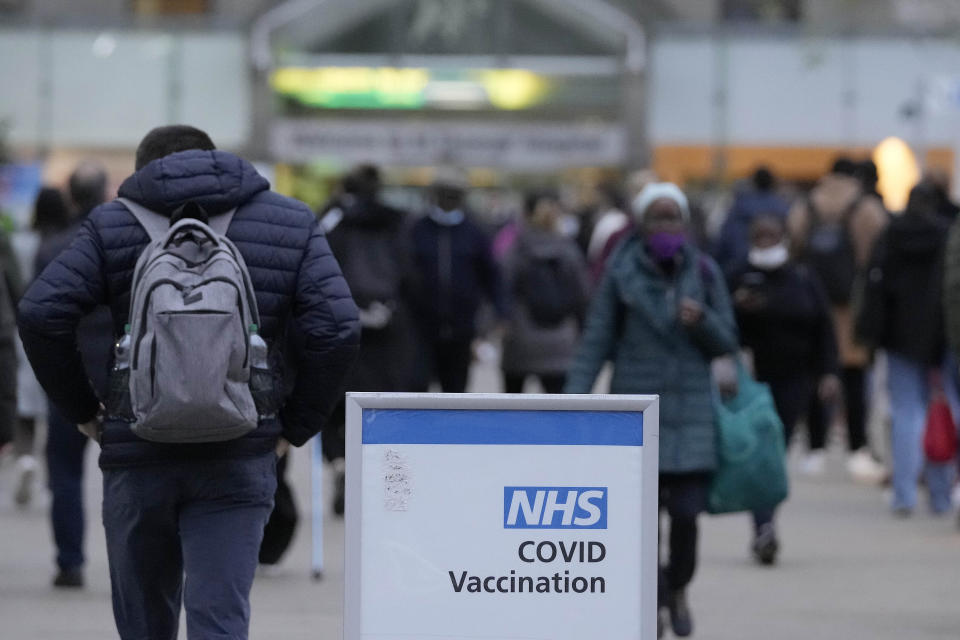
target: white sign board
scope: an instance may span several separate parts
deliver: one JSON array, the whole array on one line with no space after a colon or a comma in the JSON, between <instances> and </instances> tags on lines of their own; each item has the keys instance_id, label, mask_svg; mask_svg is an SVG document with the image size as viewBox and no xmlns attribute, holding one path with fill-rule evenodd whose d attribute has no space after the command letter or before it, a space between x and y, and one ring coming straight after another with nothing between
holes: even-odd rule
<instances>
[{"instance_id":1,"label":"white sign board","mask_svg":"<svg viewBox=\"0 0 960 640\"><path fill-rule=\"evenodd\" d=\"M657 602L658 468L658 401L655 396L431 394L347 394L347 503L344 637L348 640L405 640L425 638L488 640L652 640L656 633Z\"/></svg>"},{"instance_id":2,"label":"white sign board","mask_svg":"<svg viewBox=\"0 0 960 640\"><path fill-rule=\"evenodd\" d=\"M620 125L559 123L516 124L440 121L399 122L393 121L335 119L312 120L282 120L272 125L270 146L275 160L286 162L309 162L331 158L345 163L374 162L387 165L426 166L453 164L465 166L496 167L520 170L550 170L574 167L617 166L626 158L626 133Z\"/></svg>"}]
</instances>

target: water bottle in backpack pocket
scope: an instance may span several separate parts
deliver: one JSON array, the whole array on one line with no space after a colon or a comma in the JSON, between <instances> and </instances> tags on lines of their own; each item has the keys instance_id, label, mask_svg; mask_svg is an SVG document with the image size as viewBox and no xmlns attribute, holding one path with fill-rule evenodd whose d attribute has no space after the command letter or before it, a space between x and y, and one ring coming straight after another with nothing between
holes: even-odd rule
<instances>
[{"instance_id":1,"label":"water bottle in backpack pocket","mask_svg":"<svg viewBox=\"0 0 960 640\"><path fill-rule=\"evenodd\" d=\"M259 334L259 327L254 323L250 328L250 358L251 362L250 375L250 389L258 414L262 418L274 418L279 408L277 401L277 391L278 385L272 370L269 364L268 347L265 341Z\"/></svg>"},{"instance_id":2,"label":"water bottle in backpack pocket","mask_svg":"<svg viewBox=\"0 0 960 640\"><path fill-rule=\"evenodd\" d=\"M106 407L106 414L108 419L129 422L134 420L130 404L129 381L130 353L132 342L130 334L130 324L124 326L124 332L114 345L114 362L109 375L108 390L108 395L105 403Z\"/></svg>"}]
</instances>

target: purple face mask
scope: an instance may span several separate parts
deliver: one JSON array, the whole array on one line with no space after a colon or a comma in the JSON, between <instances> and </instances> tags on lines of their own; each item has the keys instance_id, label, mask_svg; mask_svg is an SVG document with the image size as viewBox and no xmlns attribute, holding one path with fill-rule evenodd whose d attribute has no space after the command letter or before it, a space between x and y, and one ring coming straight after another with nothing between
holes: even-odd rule
<instances>
[{"instance_id":1,"label":"purple face mask","mask_svg":"<svg viewBox=\"0 0 960 640\"><path fill-rule=\"evenodd\" d=\"M682 232L657 232L650 235L647 239L646 243L652 256L656 261L661 262L672 260L687 242L686 234Z\"/></svg>"}]
</instances>

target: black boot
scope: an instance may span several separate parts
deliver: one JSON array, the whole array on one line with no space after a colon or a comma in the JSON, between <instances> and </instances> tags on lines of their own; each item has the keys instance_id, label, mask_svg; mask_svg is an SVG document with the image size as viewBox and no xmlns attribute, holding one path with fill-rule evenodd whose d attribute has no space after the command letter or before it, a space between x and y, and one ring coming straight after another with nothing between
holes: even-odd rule
<instances>
[{"instance_id":1,"label":"black boot","mask_svg":"<svg viewBox=\"0 0 960 640\"><path fill-rule=\"evenodd\" d=\"M776 562L777 556L779 549L779 544L773 524L764 524L758 530L752 544L752 552L757 562L766 566L773 566Z\"/></svg>"},{"instance_id":2,"label":"black boot","mask_svg":"<svg viewBox=\"0 0 960 640\"><path fill-rule=\"evenodd\" d=\"M693 623L691 614L688 605L685 590L678 590L671 592L668 603L671 625L674 634L679 637L686 637L691 635L693 631Z\"/></svg>"},{"instance_id":3,"label":"black boot","mask_svg":"<svg viewBox=\"0 0 960 640\"><path fill-rule=\"evenodd\" d=\"M81 568L76 567L67 569L60 569L53 582L53 586L59 588L82 588L84 585L84 576Z\"/></svg>"}]
</instances>

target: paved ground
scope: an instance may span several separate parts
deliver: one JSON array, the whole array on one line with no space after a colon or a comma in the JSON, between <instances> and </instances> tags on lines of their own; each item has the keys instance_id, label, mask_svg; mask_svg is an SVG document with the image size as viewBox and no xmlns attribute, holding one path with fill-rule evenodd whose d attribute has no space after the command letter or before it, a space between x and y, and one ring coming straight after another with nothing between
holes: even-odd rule
<instances>
[{"instance_id":1,"label":"paved ground","mask_svg":"<svg viewBox=\"0 0 960 640\"><path fill-rule=\"evenodd\" d=\"M879 490L851 485L842 474L842 458L835 454L827 477L817 480L795 479L793 497L784 510L781 521L784 550L781 565L771 570L752 565L746 552L749 529L745 516L702 519L702 563L690 597L697 623L696 637L715 640L771 639L913 640L956 639L960 636L960 538L953 519L936 519L921 512L906 522L888 516ZM116 636L112 622L102 529L99 516L99 474L91 452L86 500L89 511L88 588L76 594L52 591L52 551L43 495L28 511L15 510L10 500L11 464L0 467L0 638L12 640L99 640ZM343 534L342 522L328 517L326 528L327 573L319 584L310 580L310 529L303 527L287 560L275 575L260 575L254 585L252 639L335 639L340 637ZM305 452L297 451L292 472L303 511L309 510L309 462ZM492 379L481 375L477 388L492 389Z\"/></svg>"}]
</instances>

